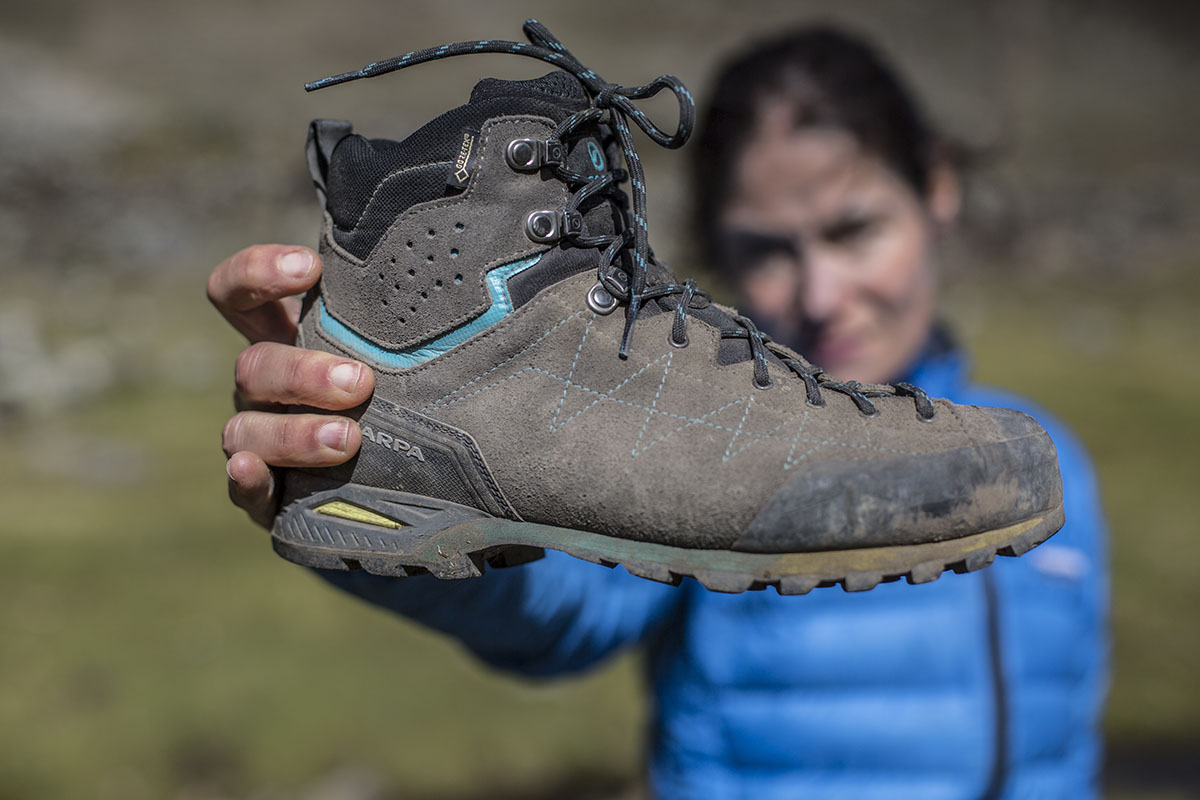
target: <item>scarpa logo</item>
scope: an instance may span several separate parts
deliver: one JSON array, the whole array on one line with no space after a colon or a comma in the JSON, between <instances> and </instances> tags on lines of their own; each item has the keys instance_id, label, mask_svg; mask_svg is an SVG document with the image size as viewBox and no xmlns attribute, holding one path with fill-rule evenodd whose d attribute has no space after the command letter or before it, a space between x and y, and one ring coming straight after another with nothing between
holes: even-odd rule
<instances>
[{"instance_id":1,"label":"scarpa logo","mask_svg":"<svg viewBox=\"0 0 1200 800\"><path fill-rule=\"evenodd\" d=\"M597 172L603 172L606 166L604 154L596 142L589 140L587 143L587 150L592 165Z\"/></svg>"},{"instance_id":2,"label":"scarpa logo","mask_svg":"<svg viewBox=\"0 0 1200 800\"><path fill-rule=\"evenodd\" d=\"M418 446L411 444L407 441L386 431L373 429L370 425L362 425L362 432L363 437L378 446L387 448L423 462L425 461L424 455Z\"/></svg>"}]
</instances>

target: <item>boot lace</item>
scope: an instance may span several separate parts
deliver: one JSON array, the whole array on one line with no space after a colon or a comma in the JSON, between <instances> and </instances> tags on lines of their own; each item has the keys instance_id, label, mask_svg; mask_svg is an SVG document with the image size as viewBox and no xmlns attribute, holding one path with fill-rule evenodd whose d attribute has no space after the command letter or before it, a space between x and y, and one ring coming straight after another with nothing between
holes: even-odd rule
<instances>
[{"instance_id":1,"label":"boot lace","mask_svg":"<svg viewBox=\"0 0 1200 800\"><path fill-rule=\"evenodd\" d=\"M630 87L608 82L583 64L538 20L529 20L522 26L529 43L499 40L469 41L418 50L305 84L306 92L370 77L374 77L443 58L478 53L508 53L538 59L566 71L580 81L590 97L590 106L565 118L541 146L541 166L552 167L556 176L574 190L562 212L560 234L574 245L602 249L596 284L589 296L589 305L601 313L610 313L619 303L626 306L625 324L619 350L620 358L627 358L637 320L647 302L657 301L675 313L669 342L676 347L687 346L688 311L707 308L712 297L690 280L659 280L665 269L651 273L650 265L659 266L650 247L647 219L647 193L643 167L634 142L630 121L658 145L672 150L686 144L695 123L695 99L677 77L663 74L645 85ZM756 386L764 390L773 386L768 367L768 352L804 382L808 404L819 408L825 405L822 389L849 396L861 413L869 417L879 413L870 398L889 396L912 397L919 417L931 421L936 411L927 393L912 384L870 385L836 380L799 355L775 343L747 317L732 314L733 327L721 327L721 338L748 341ZM628 171L612 167L593 174L581 174L564 165L562 140L583 127L606 124L615 135ZM613 234L588 234L580 209L589 199L603 195L616 202L626 223ZM638 108L635 101L653 97L665 89L674 93L679 105L678 125L673 133L667 133ZM632 211L621 185L627 179L632 187ZM618 258L628 269L615 266Z\"/></svg>"}]
</instances>

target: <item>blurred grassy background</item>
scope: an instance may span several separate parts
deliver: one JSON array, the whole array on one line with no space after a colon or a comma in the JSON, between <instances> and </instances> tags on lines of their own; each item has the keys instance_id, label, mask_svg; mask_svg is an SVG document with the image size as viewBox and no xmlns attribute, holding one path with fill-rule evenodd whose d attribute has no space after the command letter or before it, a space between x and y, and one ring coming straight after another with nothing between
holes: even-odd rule
<instances>
[{"instance_id":1,"label":"blurred grassy background","mask_svg":"<svg viewBox=\"0 0 1200 800\"><path fill-rule=\"evenodd\" d=\"M539 74L536 66L498 57L465 59L309 96L299 83L417 47L469 38L518 38L521 19L537 15L583 59L609 78L633 84L673 71L702 97L717 55L752 34L834 13L818 2L554 4L548 3L208 2L52 0L0 7L0 528L0 798L302 798L610 796L631 785L640 767L642 700L636 661L628 657L590 677L548 684L525 684L485 672L449 642L357 604L273 556L263 535L226 503L217 432L229 409L230 372L240 343L202 299L206 273L223 255L254 241L314 242L317 219L299 149L309 117L345 116L369 133L397 136L464 98L480 70L515 78ZM976 356L980 378L1030 395L1075 427L1096 458L1112 526L1116 673L1108 718L1111 797L1200 797L1200 664L1197 491L1200 474L1199 249L1200 181L1193 7L1159 0L1129 8L1117 2L868 3L842 2L832 18L873 34L898 60L946 128L999 154L974 183L969 226L948 247L946 311ZM646 146L657 249L684 274L695 272L685 237L686 158Z\"/></svg>"}]
</instances>

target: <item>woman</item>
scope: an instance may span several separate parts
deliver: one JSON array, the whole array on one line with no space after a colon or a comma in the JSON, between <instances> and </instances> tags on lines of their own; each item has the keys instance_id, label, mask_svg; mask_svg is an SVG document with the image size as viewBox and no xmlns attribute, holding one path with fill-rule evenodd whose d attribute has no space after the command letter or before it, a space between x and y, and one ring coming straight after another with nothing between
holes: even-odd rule
<instances>
[{"instance_id":1,"label":"woman","mask_svg":"<svg viewBox=\"0 0 1200 800\"><path fill-rule=\"evenodd\" d=\"M768 592L720 596L691 581L669 588L550 552L544 560L457 583L422 577L392 580L361 573L327 573L328 581L455 637L493 666L535 676L588 668L625 645L646 644L653 700L650 776L654 791L663 797L1085 797L1097 793L1098 727L1106 677L1104 529L1086 457L1060 425L1033 411L1058 443L1068 524L1052 541L1022 559L919 586L889 584L862 595L820 590L799 598ZM955 401L1030 409L1023 400L967 385L965 357L935 322L937 237L958 213L958 181L952 164L895 74L861 40L818 28L753 45L722 70L697 150L698 232L750 314L778 339L797 346L837 376L866 382L908 380ZM260 245L219 265L209 282L209 295L232 323L258 343L238 360L239 398L249 408L296 402L332 410L352 408L371 395L371 371L275 342L291 341L295 323L276 300L303 291L317 281L320 261L307 250ZM331 465L354 455L358 432L339 423L333 437L287 425L287 417L259 410L237 415L225 430L231 496L265 525L273 513L273 484L269 466Z\"/></svg>"}]
</instances>

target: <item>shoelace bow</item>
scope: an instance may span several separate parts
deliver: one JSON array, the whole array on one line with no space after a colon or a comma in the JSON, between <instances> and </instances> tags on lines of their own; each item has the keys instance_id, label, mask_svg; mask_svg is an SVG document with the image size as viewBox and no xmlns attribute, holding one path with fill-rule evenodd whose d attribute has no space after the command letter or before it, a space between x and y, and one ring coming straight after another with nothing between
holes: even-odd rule
<instances>
[{"instance_id":1,"label":"shoelace bow","mask_svg":"<svg viewBox=\"0 0 1200 800\"><path fill-rule=\"evenodd\" d=\"M628 87L608 82L580 62L540 21L528 19L522 28L530 43L500 40L469 41L412 51L356 70L305 84L308 92L364 78L374 77L442 58L478 53L508 53L534 58L558 67L577 78L591 97L591 106L573 114L556 127L551 140L560 139L584 125L605 121L614 131L628 170L610 169L588 176L555 164L555 174L576 190L564 209L564 216L578 215L583 202L602 193L617 201L631 224L612 235L588 235L579 225L568 225L565 236L579 246L603 248L597 280L614 298L628 305L619 355L626 359L639 313L646 302L663 297L675 309L671 338L672 345L687 346L687 310L706 307L711 298L690 279L658 285L648 276L652 255L647 220L647 194L643 167L634 143L630 120L657 144L672 150L686 144L695 124L695 104L692 95L677 77L663 74L644 86ZM737 329L721 329L721 338L746 339L751 349L755 386L769 388L768 351L804 381L809 404L824 406L821 388L848 395L862 413L871 417L878 412L868 398L899 395L913 397L919 417L932 420L935 410L926 392L906 382L890 386L837 381L806 360L778 346L747 317L733 316ZM679 105L678 127L671 135L659 127L633 102L653 97L665 89L674 93ZM619 255L628 249L632 268L627 272L612 266ZM626 197L617 185L628 178L632 187L632 213L628 212Z\"/></svg>"}]
</instances>

